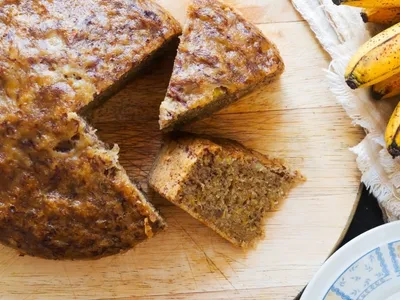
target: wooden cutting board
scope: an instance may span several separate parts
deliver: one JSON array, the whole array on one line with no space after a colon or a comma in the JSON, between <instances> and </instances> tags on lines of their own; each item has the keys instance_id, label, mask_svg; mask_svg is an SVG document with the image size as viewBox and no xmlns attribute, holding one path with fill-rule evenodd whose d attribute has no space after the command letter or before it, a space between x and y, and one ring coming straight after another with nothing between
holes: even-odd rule
<instances>
[{"instance_id":1,"label":"wooden cutting board","mask_svg":"<svg viewBox=\"0 0 400 300\"><path fill-rule=\"evenodd\" d=\"M289 0L230 0L246 17L256 23L267 36L277 44L286 63L286 70L280 81L254 93L211 117L187 128L188 130L236 139L253 149L285 158L308 177L307 183L295 189L277 211L269 214L266 226L266 238L256 249L245 252L234 247L184 212L158 197L147 188L146 177L162 140L157 123L159 105L166 91L174 57L173 51L166 54L155 62L139 77L97 111L93 123L104 142L119 144L121 162L133 180L137 181L166 218L170 229L127 253L94 261L62 262L20 256L13 250L0 245L0 299L99 299L140 297L154 299L294 299L329 255L343 234L356 205L360 179L354 157L348 148L357 144L363 135L360 129L351 126L351 122L328 89L323 68L328 68L329 58L320 47L307 25L293 9ZM180 20L184 22L186 5L190 1L158 0L161 4Z\"/></svg>"}]
</instances>

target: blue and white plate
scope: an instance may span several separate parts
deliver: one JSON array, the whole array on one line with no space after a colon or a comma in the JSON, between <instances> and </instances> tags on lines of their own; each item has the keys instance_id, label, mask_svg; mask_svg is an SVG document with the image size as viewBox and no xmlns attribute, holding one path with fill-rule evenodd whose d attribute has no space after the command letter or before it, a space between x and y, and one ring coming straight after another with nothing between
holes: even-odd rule
<instances>
[{"instance_id":1,"label":"blue and white plate","mask_svg":"<svg viewBox=\"0 0 400 300\"><path fill-rule=\"evenodd\" d=\"M400 221L381 226L367 232L351 241L330 257L315 276L306 289L301 299L302 300L400 300Z\"/></svg>"}]
</instances>

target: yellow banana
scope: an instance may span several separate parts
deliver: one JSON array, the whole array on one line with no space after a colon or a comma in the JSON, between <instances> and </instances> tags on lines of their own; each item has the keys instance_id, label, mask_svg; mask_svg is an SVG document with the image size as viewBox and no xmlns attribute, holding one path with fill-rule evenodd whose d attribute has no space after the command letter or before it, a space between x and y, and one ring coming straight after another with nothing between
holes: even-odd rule
<instances>
[{"instance_id":1,"label":"yellow banana","mask_svg":"<svg viewBox=\"0 0 400 300\"><path fill-rule=\"evenodd\" d=\"M368 8L385 8L396 7L400 7L400 0L333 0L333 3L337 5L345 5L361 7Z\"/></svg>"},{"instance_id":2,"label":"yellow banana","mask_svg":"<svg viewBox=\"0 0 400 300\"><path fill-rule=\"evenodd\" d=\"M375 36L362 45L350 61L345 72L345 78L348 85L353 89L366 86L370 86L386 79L400 72L400 24L396 24Z\"/></svg>"},{"instance_id":3,"label":"yellow banana","mask_svg":"<svg viewBox=\"0 0 400 300\"><path fill-rule=\"evenodd\" d=\"M372 87L372 96L377 100L390 98L395 96L400 95L400 73L397 74L383 81L376 84Z\"/></svg>"},{"instance_id":4,"label":"yellow banana","mask_svg":"<svg viewBox=\"0 0 400 300\"><path fill-rule=\"evenodd\" d=\"M385 141L388 152L394 157L400 156L400 102L395 109L390 119L386 129L385 136Z\"/></svg>"},{"instance_id":5,"label":"yellow banana","mask_svg":"<svg viewBox=\"0 0 400 300\"><path fill-rule=\"evenodd\" d=\"M399 22L400 22L400 7L395 7L397 8L364 8L362 12L361 11L361 16L363 20L365 23L369 22L387 25L393 25Z\"/></svg>"}]
</instances>

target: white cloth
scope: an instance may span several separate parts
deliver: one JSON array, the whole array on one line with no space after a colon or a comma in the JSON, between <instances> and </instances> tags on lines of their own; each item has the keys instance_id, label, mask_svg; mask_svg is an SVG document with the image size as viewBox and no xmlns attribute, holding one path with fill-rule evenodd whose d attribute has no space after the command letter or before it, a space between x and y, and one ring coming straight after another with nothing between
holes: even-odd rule
<instances>
[{"instance_id":1,"label":"white cloth","mask_svg":"<svg viewBox=\"0 0 400 300\"><path fill-rule=\"evenodd\" d=\"M398 101L394 99L390 101L385 100L377 101L371 98L369 89L351 90L344 81L344 70L350 58L355 52L372 34L376 29L365 25L360 16L360 10L354 7L338 6L334 5L331 0L291 0L294 6L308 23L323 47L328 52L332 59L327 75L331 90L352 120L353 124L361 126L366 131L366 137L361 143L351 149L357 156L357 163L362 175L362 181L377 198L387 221L400 220L400 158L392 159L384 147L384 134L387 123Z\"/></svg>"}]
</instances>

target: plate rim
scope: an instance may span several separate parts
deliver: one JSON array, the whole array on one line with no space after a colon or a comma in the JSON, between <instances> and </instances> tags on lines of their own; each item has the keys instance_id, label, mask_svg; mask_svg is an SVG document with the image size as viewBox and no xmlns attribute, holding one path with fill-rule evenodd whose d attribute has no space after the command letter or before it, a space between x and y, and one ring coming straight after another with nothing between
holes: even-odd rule
<instances>
[{"instance_id":1,"label":"plate rim","mask_svg":"<svg viewBox=\"0 0 400 300\"><path fill-rule=\"evenodd\" d=\"M323 299L329 289L336 280L346 269L346 268L371 251L383 245L400 239L400 221L396 221L388 224L381 225L366 232L358 236L342 247L326 260L314 276L305 289L303 294L300 299L303 300L308 300Z\"/></svg>"}]
</instances>

